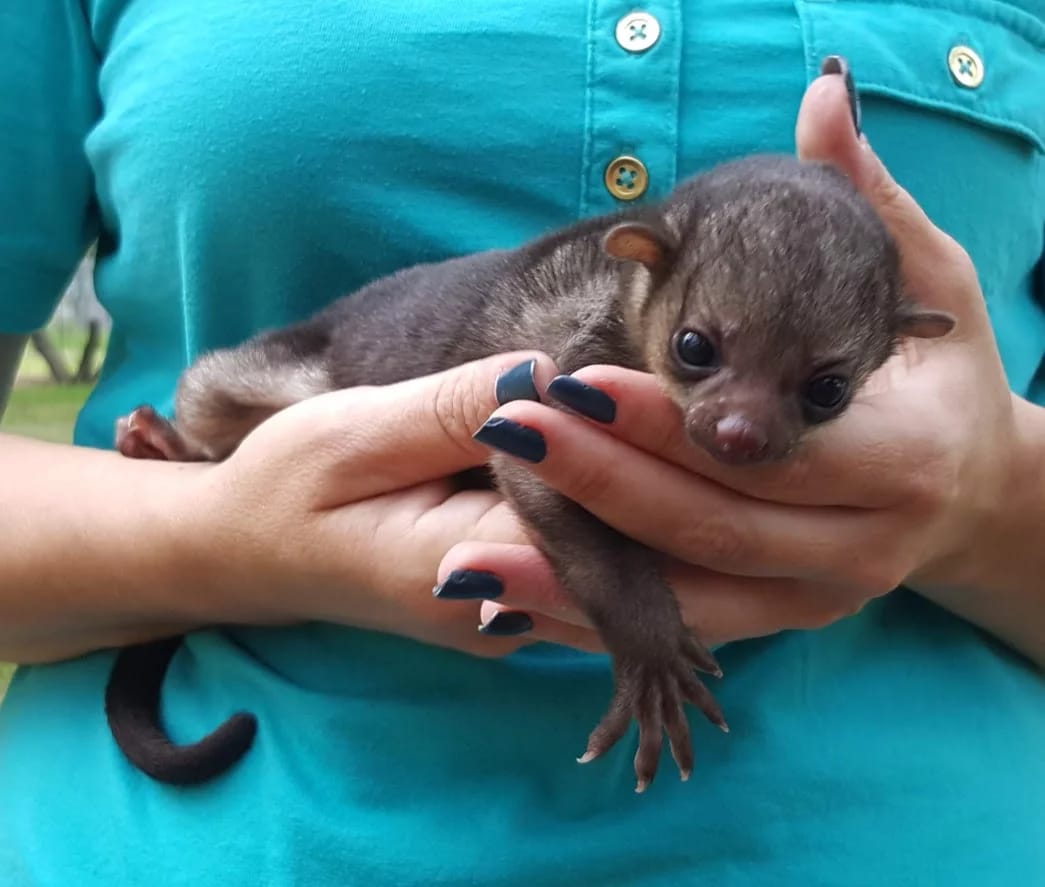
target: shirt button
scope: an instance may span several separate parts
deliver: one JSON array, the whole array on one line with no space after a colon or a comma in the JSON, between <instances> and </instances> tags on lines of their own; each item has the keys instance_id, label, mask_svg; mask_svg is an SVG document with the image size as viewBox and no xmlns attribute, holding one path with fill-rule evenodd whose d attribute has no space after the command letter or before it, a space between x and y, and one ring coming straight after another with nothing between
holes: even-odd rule
<instances>
[{"instance_id":1,"label":"shirt button","mask_svg":"<svg viewBox=\"0 0 1045 887\"><path fill-rule=\"evenodd\" d=\"M984 67L982 59L973 49L964 45L957 45L952 48L948 55L948 66L951 74L956 83L967 88L976 88L981 85L984 78Z\"/></svg>"},{"instance_id":2,"label":"shirt button","mask_svg":"<svg viewBox=\"0 0 1045 887\"><path fill-rule=\"evenodd\" d=\"M658 20L651 15L641 12L633 12L620 19L617 25L615 34L618 44L627 51L636 53L644 51L653 46L659 38L661 30Z\"/></svg>"},{"instance_id":3,"label":"shirt button","mask_svg":"<svg viewBox=\"0 0 1045 887\"><path fill-rule=\"evenodd\" d=\"M607 165L604 176L605 185L610 193L619 200L629 201L639 198L646 192L649 182L649 176L646 166L638 159L628 155L621 155Z\"/></svg>"}]
</instances>

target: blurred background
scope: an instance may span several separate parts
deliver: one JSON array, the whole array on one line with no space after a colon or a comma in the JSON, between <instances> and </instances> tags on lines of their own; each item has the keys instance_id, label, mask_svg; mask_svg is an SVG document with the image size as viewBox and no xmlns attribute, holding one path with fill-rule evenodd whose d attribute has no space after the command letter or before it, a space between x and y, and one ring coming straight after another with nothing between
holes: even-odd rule
<instances>
[{"instance_id":1,"label":"blurred background","mask_svg":"<svg viewBox=\"0 0 1045 887\"><path fill-rule=\"evenodd\" d=\"M108 316L97 301L92 284L93 253L87 256L70 283L56 312L48 326L33 336L26 350L6 412L0 421L0 430L57 442L71 442L74 419L95 381L105 352L110 324Z\"/></svg>"},{"instance_id":2,"label":"blurred background","mask_svg":"<svg viewBox=\"0 0 1045 887\"><path fill-rule=\"evenodd\" d=\"M105 353L110 325L109 317L97 301L92 284L94 258L92 250L85 259L70 283L56 312L48 326L33 336L26 349L6 411L0 420L0 431L56 442L71 443L76 416L94 384ZM0 662L0 702L14 667Z\"/></svg>"}]
</instances>

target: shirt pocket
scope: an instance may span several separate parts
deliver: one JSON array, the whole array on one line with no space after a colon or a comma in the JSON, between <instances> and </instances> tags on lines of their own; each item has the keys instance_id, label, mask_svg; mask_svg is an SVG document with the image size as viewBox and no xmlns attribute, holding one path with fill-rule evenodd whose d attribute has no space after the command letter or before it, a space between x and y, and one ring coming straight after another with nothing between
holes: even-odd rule
<instances>
[{"instance_id":1,"label":"shirt pocket","mask_svg":"<svg viewBox=\"0 0 1045 887\"><path fill-rule=\"evenodd\" d=\"M1013 388L1025 391L1045 352L1045 309L1034 297L1034 270L1042 256L1045 233L1045 22L1040 16L1001 0L929 0L920 3L871 0L795 0L801 22L808 77L816 77L823 56L840 53L849 60L861 99L865 133L896 179L912 193L933 220L966 248L975 261Z\"/></svg>"}]
</instances>

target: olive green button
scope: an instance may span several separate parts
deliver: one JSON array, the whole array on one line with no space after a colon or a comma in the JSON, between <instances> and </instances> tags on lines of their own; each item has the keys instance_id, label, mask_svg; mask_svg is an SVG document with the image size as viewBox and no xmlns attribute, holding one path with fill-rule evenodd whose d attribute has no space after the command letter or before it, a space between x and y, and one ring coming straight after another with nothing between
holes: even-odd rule
<instances>
[{"instance_id":1,"label":"olive green button","mask_svg":"<svg viewBox=\"0 0 1045 887\"><path fill-rule=\"evenodd\" d=\"M963 45L955 45L948 54L948 66L953 79L960 85L967 88L977 88L984 80L984 65L980 56L970 47Z\"/></svg>"},{"instance_id":2,"label":"olive green button","mask_svg":"<svg viewBox=\"0 0 1045 887\"><path fill-rule=\"evenodd\" d=\"M633 200L642 196L648 188L649 182L649 175L646 167L639 159L628 155L620 155L607 165L604 177L605 184L609 192L617 199L627 201Z\"/></svg>"}]
</instances>

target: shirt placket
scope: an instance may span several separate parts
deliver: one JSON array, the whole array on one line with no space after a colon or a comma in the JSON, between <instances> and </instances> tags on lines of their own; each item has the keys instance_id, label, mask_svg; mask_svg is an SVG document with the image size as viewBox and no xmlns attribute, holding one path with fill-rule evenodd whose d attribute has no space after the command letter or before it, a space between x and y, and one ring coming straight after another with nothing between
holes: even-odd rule
<instances>
[{"instance_id":1,"label":"shirt placket","mask_svg":"<svg viewBox=\"0 0 1045 887\"><path fill-rule=\"evenodd\" d=\"M585 161L580 206L582 216L612 211L627 205L665 196L676 184L679 141L679 119L680 73L683 38L681 4L657 1L642 5L614 0L590 0L589 25Z\"/></svg>"}]
</instances>

